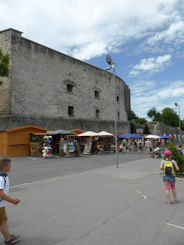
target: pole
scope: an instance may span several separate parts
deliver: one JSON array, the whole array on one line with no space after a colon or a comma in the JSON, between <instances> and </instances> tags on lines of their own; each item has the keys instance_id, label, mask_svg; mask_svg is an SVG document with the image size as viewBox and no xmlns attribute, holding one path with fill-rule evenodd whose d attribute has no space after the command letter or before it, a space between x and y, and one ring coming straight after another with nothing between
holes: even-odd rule
<instances>
[{"instance_id":1,"label":"pole","mask_svg":"<svg viewBox=\"0 0 184 245\"><path fill-rule=\"evenodd\" d=\"M115 74L115 65L114 63L112 64L113 72L114 88L114 120L115 136L115 144L116 160L116 166L118 169L118 151L117 136L117 112L118 114L117 109L117 88Z\"/></svg>"},{"instance_id":2,"label":"pole","mask_svg":"<svg viewBox=\"0 0 184 245\"><path fill-rule=\"evenodd\" d=\"M180 144L182 144L182 140L181 127L180 113L180 106L178 105L179 121L179 126L180 140Z\"/></svg>"}]
</instances>

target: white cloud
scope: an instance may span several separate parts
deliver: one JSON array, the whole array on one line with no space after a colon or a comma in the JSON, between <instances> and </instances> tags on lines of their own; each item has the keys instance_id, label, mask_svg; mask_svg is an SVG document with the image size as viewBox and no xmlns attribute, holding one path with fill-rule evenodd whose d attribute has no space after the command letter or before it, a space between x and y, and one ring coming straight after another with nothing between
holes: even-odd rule
<instances>
[{"instance_id":1,"label":"white cloud","mask_svg":"<svg viewBox=\"0 0 184 245\"><path fill-rule=\"evenodd\" d=\"M156 82L154 81L144 80L142 81L138 81L134 83L134 84L130 86L132 93L133 91L133 96L140 97L143 95L141 94L145 94L147 95L151 93L149 92L153 93L152 92L156 85L155 86Z\"/></svg>"},{"instance_id":2,"label":"white cloud","mask_svg":"<svg viewBox=\"0 0 184 245\"><path fill-rule=\"evenodd\" d=\"M0 23L1 29L12 27L24 32L24 36L35 41L46 45L81 59L89 59L103 54L108 52L112 52L130 39L137 39L147 37L149 32L153 31L159 27L164 28L165 24L169 22L173 22L180 13L176 11L176 7L179 0L140 0L133 0L129 1L115 0L114 1L108 0L87 0L70 0L66 1L62 0L37 0L36 2L31 0L8 0L0 2Z\"/></svg>"},{"instance_id":3,"label":"white cloud","mask_svg":"<svg viewBox=\"0 0 184 245\"><path fill-rule=\"evenodd\" d=\"M151 74L154 73L161 71L163 68L169 64L171 57L171 55L167 54L167 55L155 57L150 58L146 59L142 59L139 63L139 64L134 66L130 72L129 75L132 76L136 76L142 73L144 73L146 72Z\"/></svg>"},{"instance_id":4,"label":"white cloud","mask_svg":"<svg viewBox=\"0 0 184 245\"><path fill-rule=\"evenodd\" d=\"M146 44L153 46L154 45L162 41L163 42L169 44L175 45L179 45L183 43L184 43L184 21L180 20L179 21L172 23L171 24L168 28L169 29L163 30L165 31L158 32L154 35L147 39Z\"/></svg>"},{"instance_id":5,"label":"white cloud","mask_svg":"<svg viewBox=\"0 0 184 245\"><path fill-rule=\"evenodd\" d=\"M176 102L180 105L180 109L184 107L184 96L183 98L184 90L184 80L179 80L181 81L176 81L171 84L165 82L164 86L161 89L158 85L158 82L154 81L149 82L145 81L139 81L137 86L132 86L131 88L132 96L131 101L133 106L131 109L137 113L135 114L141 117L146 117L148 111L153 107L155 107L157 111L161 112L163 108L168 107L175 108L175 102ZM184 117L184 113L182 109L181 111L181 119L183 119ZM139 87L143 89L139 91Z\"/></svg>"},{"instance_id":6,"label":"white cloud","mask_svg":"<svg viewBox=\"0 0 184 245\"><path fill-rule=\"evenodd\" d=\"M164 99L165 98L176 98L184 95L184 81L178 81L176 82L175 82L171 84L166 88L162 89L159 93L158 91L158 96Z\"/></svg>"}]
</instances>

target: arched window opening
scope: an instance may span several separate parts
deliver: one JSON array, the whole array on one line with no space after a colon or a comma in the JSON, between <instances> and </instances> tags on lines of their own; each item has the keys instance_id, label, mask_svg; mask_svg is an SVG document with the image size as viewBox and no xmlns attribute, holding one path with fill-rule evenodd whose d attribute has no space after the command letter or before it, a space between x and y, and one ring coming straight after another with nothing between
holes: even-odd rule
<instances>
[{"instance_id":1,"label":"arched window opening","mask_svg":"<svg viewBox=\"0 0 184 245\"><path fill-rule=\"evenodd\" d=\"M73 90L73 85L71 84L67 84L67 92L72 92Z\"/></svg>"}]
</instances>

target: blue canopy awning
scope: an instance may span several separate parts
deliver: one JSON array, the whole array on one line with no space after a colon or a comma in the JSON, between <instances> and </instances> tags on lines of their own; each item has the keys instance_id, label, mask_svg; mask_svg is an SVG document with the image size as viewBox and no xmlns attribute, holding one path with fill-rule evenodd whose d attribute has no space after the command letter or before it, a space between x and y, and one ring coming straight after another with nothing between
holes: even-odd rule
<instances>
[{"instance_id":1,"label":"blue canopy awning","mask_svg":"<svg viewBox=\"0 0 184 245\"><path fill-rule=\"evenodd\" d=\"M120 135L119 138L131 138L131 134L122 134L124 135Z\"/></svg>"},{"instance_id":2,"label":"blue canopy awning","mask_svg":"<svg viewBox=\"0 0 184 245\"><path fill-rule=\"evenodd\" d=\"M159 137L162 139L169 139L170 137L166 135L163 135Z\"/></svg>"},{"instance_id":3,"label":"blue canopy awning","mask_svg":"<svg viewBox=\"0 0 184 245\"><path fill-rule=\"evenodd\" d=\"M135 138L142 138L142 136L138 134L132 134L132 137Z\"/></svg>"},{"instance_id":4,"label":"blue canopy awning","mask_svg":"<svg viewBox=\"0 0 184 245\"><path fill-rule=\"evenodd\" d=\"M138 134L122 134L124 135L120 135L119 138L141 138L143 137Z\"/></svg>"}]
</instances>

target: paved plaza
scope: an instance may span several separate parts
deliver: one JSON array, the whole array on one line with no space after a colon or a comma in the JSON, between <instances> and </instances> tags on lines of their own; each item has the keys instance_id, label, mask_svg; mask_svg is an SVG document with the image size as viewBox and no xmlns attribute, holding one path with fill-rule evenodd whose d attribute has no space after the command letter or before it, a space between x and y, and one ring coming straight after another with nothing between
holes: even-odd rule
<instances>
[{"instance_id":1,"label":"paved plaza","mask_svg":"<svg viewBox=\"0 0 184 245\"><path fill-rule=\"evenodd\" d=\"M113 245L184 245L184 199L183 194L184 184L184 180L177 180L178 204L167 205L162 180L159 169L160 159L152 159L145 156L141 159L134 160L123 162L123 154L118 168L113 164L78 172L69 172L58 176L54 174L50 177L42 178L34 180L31 176L29 181L20 183L17 181L11 187L10 195L19 198L23 201L17 207L8 203L7 208L9 219L9 225L11 232L19 234L23 237L20 244L26 245ZM82 161L89 160L90 158L79 158L75 161ZM4 243L1 235L0 240L0 244ZM34 168L38 159L32 163ZM15 177L12 171L11 178ZM13 166L14 171L17 166ZM101 158L95 158L100 161Z\"/></svg>"}]
</instances>

